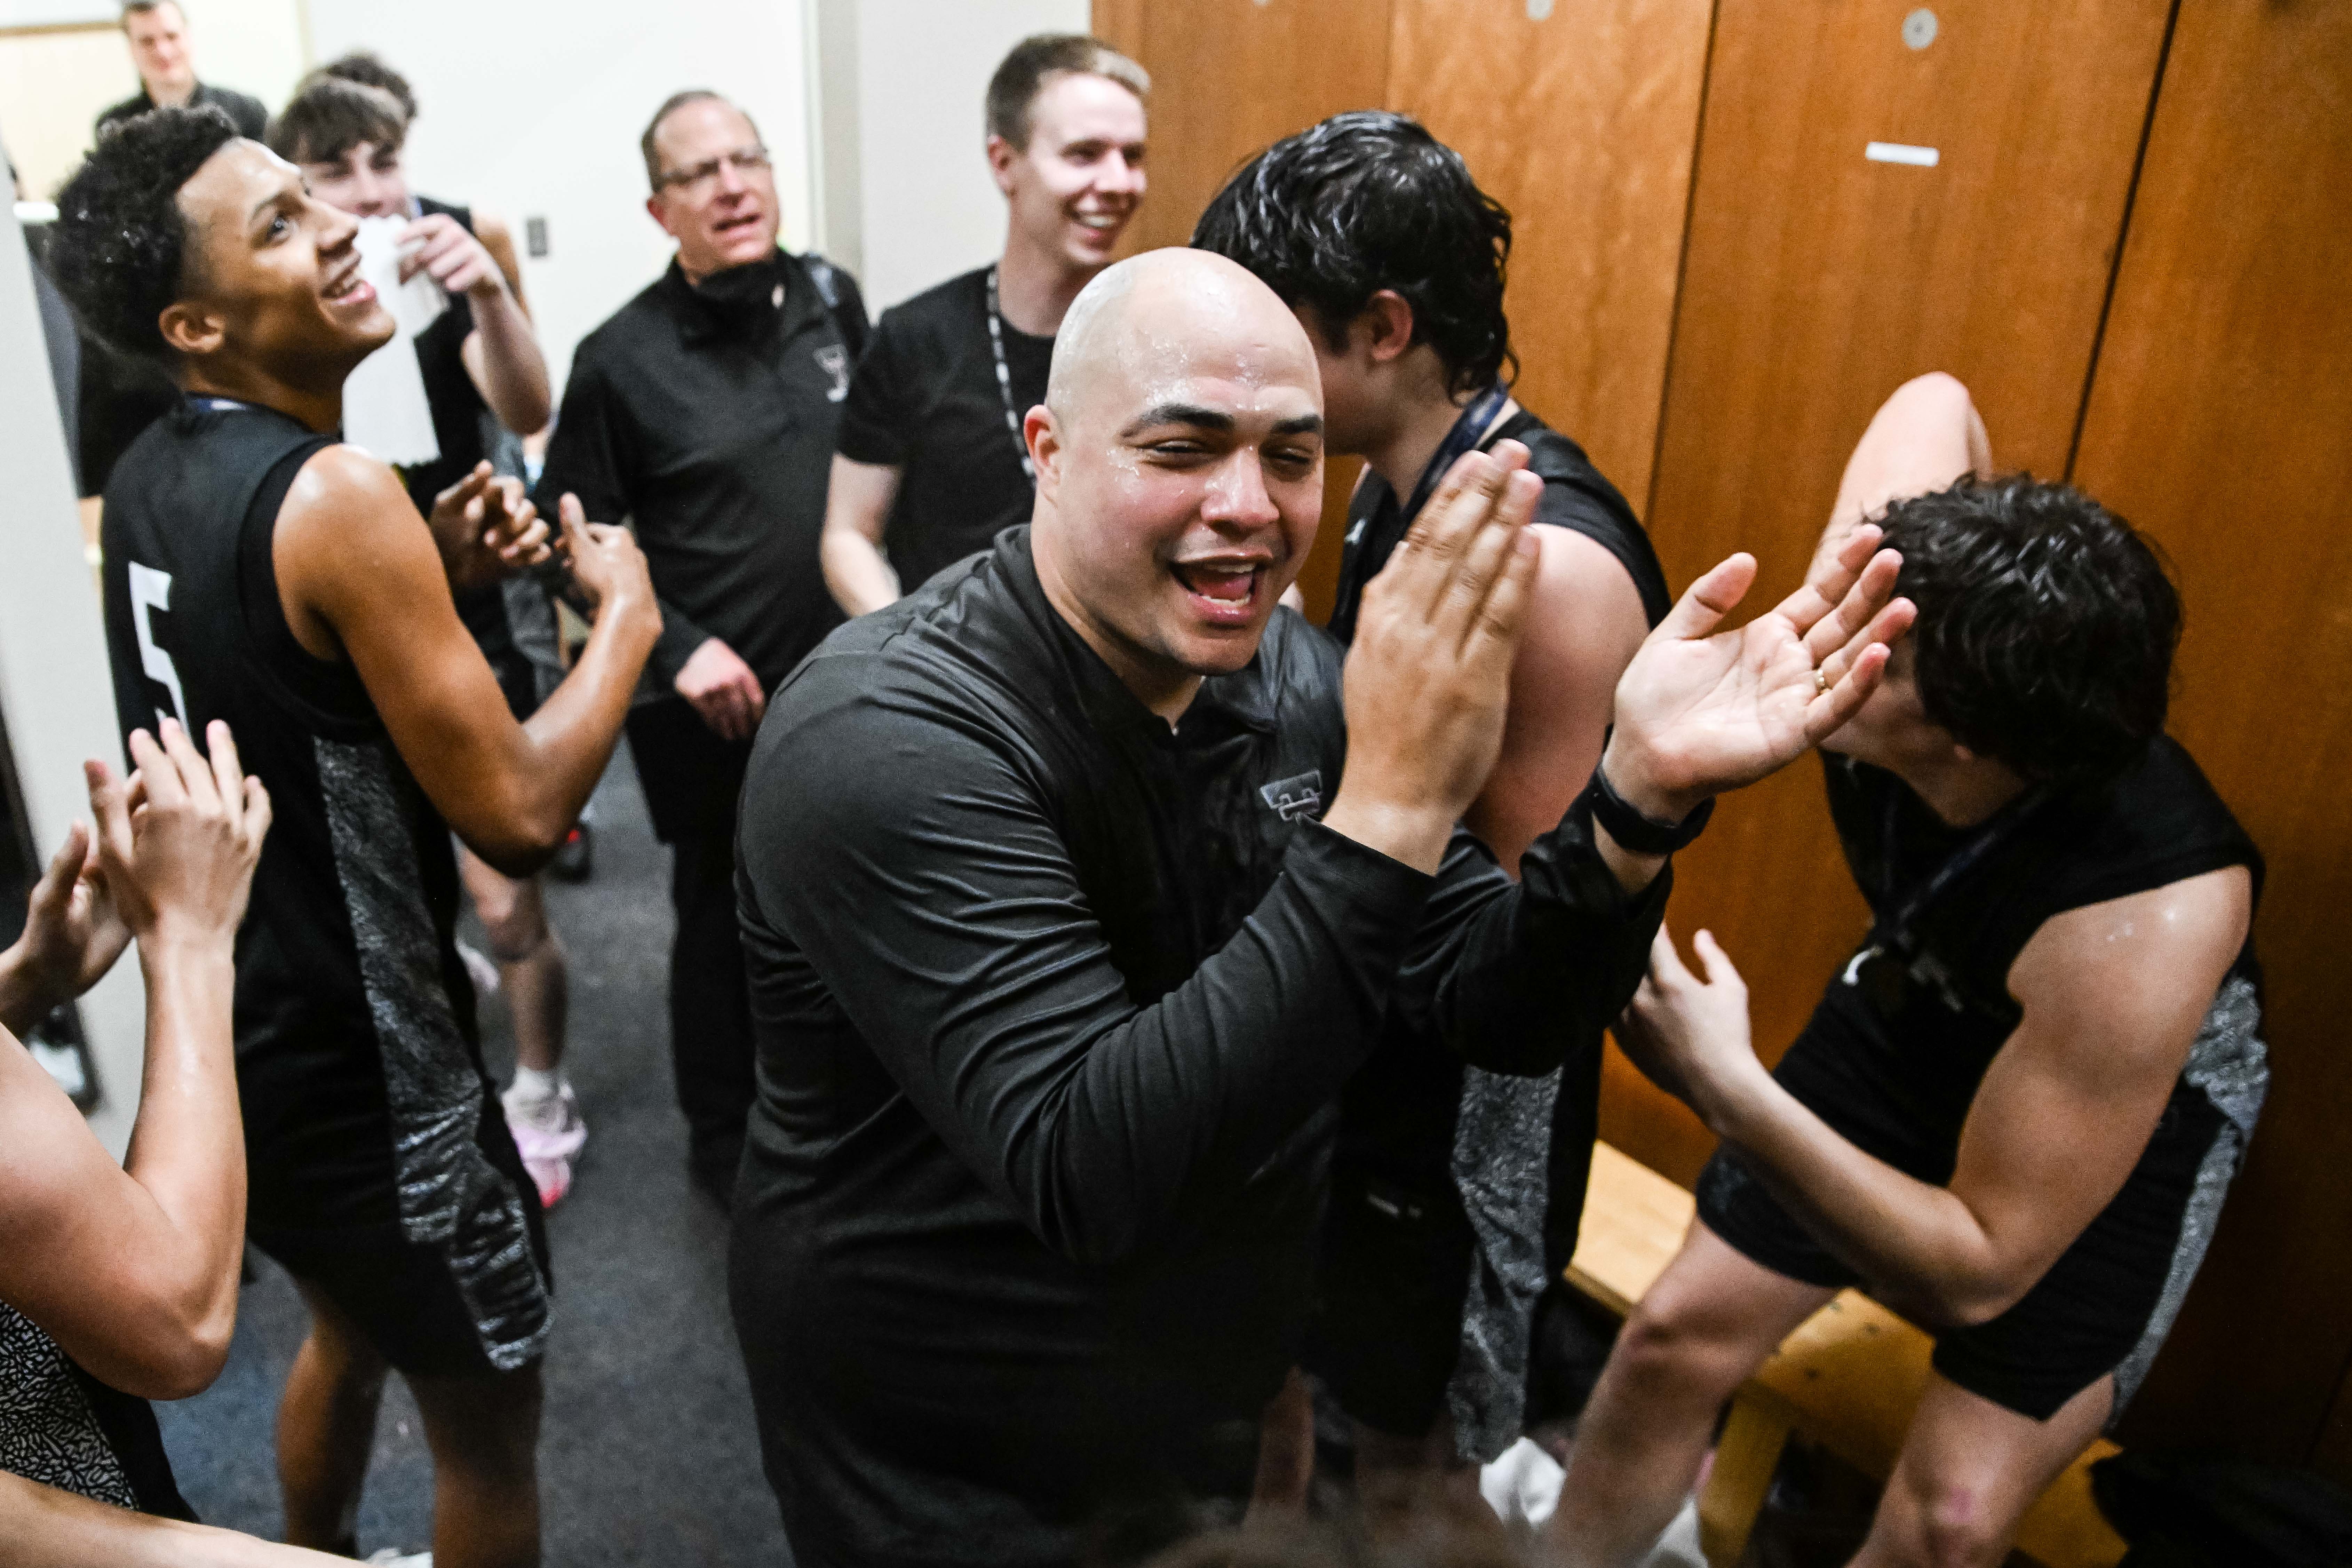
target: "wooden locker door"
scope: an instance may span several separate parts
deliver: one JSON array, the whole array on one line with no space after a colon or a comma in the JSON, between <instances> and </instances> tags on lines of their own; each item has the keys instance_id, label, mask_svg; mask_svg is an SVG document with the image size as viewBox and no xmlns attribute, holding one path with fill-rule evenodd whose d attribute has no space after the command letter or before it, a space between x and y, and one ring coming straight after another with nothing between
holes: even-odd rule
<instances>
[{"instance_id":1,"label":"wooden locker door","mask_svg":"<svg viewBox=\"0 0 2352 1568\"><path fill-rule=\"evenodd\" d=\"M1187 243L1200 213L1240 163L1270 143L1339 111L1381 107L1386 88L1390 32L1389 0L1095 0L1092 21L1097 36L1137 58L1152 76L1148 197L1128 237L1122 253ZM1361 462L1335 458L1328 464L1323 525L1298 581L1310 618L1320 624L1328 615L1336 585L1345 509Z\"/></svg>"},{"instance_id":2,"label":"wooden locker door","mask_svg":"<svg viewBox=\"0 0 2352 1568\"><path fill-rule=\"evenodd\" d=\"M1147 199L1132 230L1136 249L1186 244L1202 209L1243 160L1277 139L1346 110L1380 107L1386 84L1390 26L1388 0L1095 0L1094 16L1097 34L1137 58L1153 77Z\"/></svg>"},{"instance_id":3,"label":"wooden locker door","mask_svg":"<svg viewBox=\"0 0 2352 1568\"><path fill-rule=\"evenodd\" d=\"M1757 553L1763 571L1749 605L1765 608L1798 584L1831 504L1843 461L1876 405L1906 377L1940 368L1967 380L1987 416L2000 464L2055 476L2065 470L2168 24L2170 0L1942 0L1932 39L1920 47L1916 0L1830 0L1801 5L1722 0L1717 13L1649 526L1677 585L1738 548ZM1867 923L1828 822L1814 762L1726 801L1706 835L1681 861L1670 923L1682 939L1704 924L1722 939L1751 984L1759 1048L1776 1058ZM1695 1120L1613 1058L1603 1106L1603 1133L1677 1179L1691 1180L1712 1142ZM1933 167L1866 159L1872 142L1935 151Z\"/></svg>"},{"instance_id":4,"label":"wooden locker door","mask_svg":"<svg viewBox=\"0 0 2352 1568\"><path fill-rule=\"evenodd\" d=\"M1415 117L1464 156L1476 182L1514 215L1508 301L1523 402L1586 447L1596 465L1641 509L1648 497L1714 0L1631 0L1555 6L1538 20L1522 0L1395 0L1387 104Z\"/></svg>"},{"instance_id":5,"label":"wooden locker door","mask_svg":"<svg viewBox=\"0 0 2352 1568\"><path fill-rule=\"evenodd\" d=\"M2310 1463L2352 1484L2352 1418L2338 1385L2352 1346L2352 960L2346 952L2352 872L2352 5L2308 0L2299 4L2183 5L2170 49L2075 467L2076 483L2159 539L2175 563L2187 609L2172 731L2192 750L2267 856L2269 873L2255 936L2263 963L2273 1086L2253 1148L2195 1293L2126 1429L2126 1440L2221 1443L2273 1460Z\"/></svg>"}]
</instances>

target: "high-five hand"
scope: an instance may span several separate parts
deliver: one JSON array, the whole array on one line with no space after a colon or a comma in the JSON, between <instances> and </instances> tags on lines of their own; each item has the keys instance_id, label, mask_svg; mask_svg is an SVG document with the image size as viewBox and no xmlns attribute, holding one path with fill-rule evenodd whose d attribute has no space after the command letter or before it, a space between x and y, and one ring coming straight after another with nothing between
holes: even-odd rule
<instances>
[{"instance_id":1,"label":"high-five hand","mask_svg":"<svg viewBox=\"0 0 2352 1568\"><path fill-rule=\"evenodd\" d=\"M1902 559L1895 552L1876 550L1881 531L1867 524L1855 529L1834 556L1819 563L1808 582L1774 609L1735 631L1715 630L1752 585L1757 568L1753 556L1735 554L1697 581L1640 648L1616 687L1615 728L1601 766L1612 788L1643 813L1663 821L1679 821L1708 797L1768 776L1836 730L1860 708L1883 676L1891 644L1909 629L1915 612L1909 601L1891 598Z\"/></svg>"},{"instance_id":2,"label":"high-five hand","mask_svg":"<svg viewBox=\"0 0 2352 1568\"><path fill-rule=\"evenodd\" d=\"M1434 871L1456 820L1483 786L1499 752L1511 666L1520 637L1538 550L1526 529L1542 492L1541 481L1525 471L1526 448L1505 441L1490 455L1468 453L1451 469L1385 567L1368 586L1343 679L1349 737L1347 769L1325 825L1423 870Z\"/></svg>"}]
</instances>

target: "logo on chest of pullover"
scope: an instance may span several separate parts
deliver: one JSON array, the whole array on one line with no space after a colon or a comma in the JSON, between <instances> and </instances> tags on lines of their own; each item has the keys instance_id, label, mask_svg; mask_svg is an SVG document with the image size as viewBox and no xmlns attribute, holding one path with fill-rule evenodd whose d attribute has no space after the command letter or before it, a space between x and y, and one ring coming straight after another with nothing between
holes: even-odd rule
<instances>
[{"instance_id":1,"label":"logo on chest of pullover","mask_svg":"<svg viewBox=\"0 0 2352 1568\"><path fill-rule=\"evenodd\" d=\"M828 402L844 401L849 389L850 363L846 348L841 345L827 345L815 350L814 356L819 367L833 378L834 384L827 392Z\"/></svg>"},{"instance_id":2,"label":"logo on chest of pullover","mask_svg":"<svg viewBox=\"0 0 2352 1568\"><path fill-rule=\"evenodd\" d=\"M1292 822L1313 814L1322 806L1322 785L1319 770L1316 770L1262 785L1259 793L1265 805L1276 811L1284 821Z\"/></svg>"}]
</instances>

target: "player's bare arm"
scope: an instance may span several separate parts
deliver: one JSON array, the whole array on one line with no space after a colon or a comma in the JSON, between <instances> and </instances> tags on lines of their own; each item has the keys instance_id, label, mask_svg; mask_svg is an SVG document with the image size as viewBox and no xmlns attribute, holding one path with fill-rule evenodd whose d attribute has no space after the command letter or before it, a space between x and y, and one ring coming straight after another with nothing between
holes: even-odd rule
<instances>
[{"instance_id":1,"label":"player's bare arm","mask_svg":"<svg viewBox=\"0 0 2352 1568\"><path fill-rule=\"evenodd\" d=\"M456 613L441 553L391 469L361 452L337 446L310 459L288 493L272 546L281 601L295 637L315 658L351 661L382 715L397 751L454 832L488 864L510 875L527 875L556 852L606 763L638 674L661 626L642 555L625 529L587 524L567 502L562 535L575 577L599 601L591 637L572 673L526 724L513 720L488 666Z\"/></svg>"},{"instance_id":2,"label":"player's bare arm","mask_svg":"<svg viewBox=\"0 0 2352 1568\"><path fill-rule=\"evenodd\" d=\"M1916 377L1898 387L1878 409L1847 463L1816 557L1817 563L1860 521L1880 516L1894 501L1942 489L1967 474L1990 477L1993 471L1987 429L1964 384L1948 374L1937 372Z\"/></svg>"},{"instance_id":3,"label":"player's bare arm","mask_svg":"<svg viewBox=\"0 0 2352 1568\"><path fill-rule=\"evenodd\" d=\"M1539 522L1529 527L1540 552L1520 647L1510 675L1509 705L1499 759L1464 819L1506 868L1514 868L1528 845L1559 824L1596 766L1612 714L1615 685L1649 630L1639 593L1618 558L1589 536Z\"/></svg>"},{"instance_id":4,"label":"player's bare arm","mask_svg":"<svg viewBox=\"0 0 2352 1568\"><path fill-rule=\"evenodd\" d=\"M829 591L846 614L856 616L884 607L900 597L903 588L882 550L887 523L905 471L897 466L863 463L836 454L832 464L819 556Z\"/></svg>"},{"instance_id":5,"label":"player's bare arm","mask_svg":"<svg viewBox=\"0 0 2352 1568\"><path fill-rule=\"evenodd\" d=\"M147 1033L140 1111L125 1162L117 1165L55 1083L12 1035L0 1031L0 1293L95 1377L127 1393L163 1400L185 1397L210 1384L225 1360L234 1323L244 1227L246 1177L232 1059L233 942L271 814L268 795L243 773L226 725L213 725L205 758L173 722L159 740L133 732L134 781L120 781L101 763L86 764L95 826L95 875L126 931L137 936L147 995ZM59 898L58 880L79 878L88 829L78 829L35 893L31 933ZM85 952L32 955L34 967L79 972L121 944L93 926Z\"/></svg>"},{"instance_id":6,"label":"player's bare arm","mask_svg":"<svg viewBox=\"0 0 2352 1568\"><path fill-rule=\"evenodd\" d=\"M1904 1174L1849 1143L1774 1082L1751 1048L1744 983L1710 934L1696 938L1701 974L1685 967L1662 930L1647 977L1619 1034L1638 1066L1688 1102L1836 1255L1886 1292L1891 1303L1930 1322L1983 1323L2014 1305L2117 1194L2148 1142L2221 982L2242 948L2251 917L2252 884L2243 868L2229 868L2053 917L2026 943L2008 978L2024 1016L1989 1068L1965 1121L1953 1180L1940 1188Z\"/></svg>"},{"instance_id":7,"label":"player's bare arm","mask_svg":"<svg viewBox=\"0 0 2352 1568\"><path fill-rule=\"evenodd\" d=\"M114 1568L334 1568L349 1559L262 1541L230 1531L138 1513L0 1471L0 1538L8 1542L11 1568L78 1568L99 1562Z\"/></svg>"}]
</instances>

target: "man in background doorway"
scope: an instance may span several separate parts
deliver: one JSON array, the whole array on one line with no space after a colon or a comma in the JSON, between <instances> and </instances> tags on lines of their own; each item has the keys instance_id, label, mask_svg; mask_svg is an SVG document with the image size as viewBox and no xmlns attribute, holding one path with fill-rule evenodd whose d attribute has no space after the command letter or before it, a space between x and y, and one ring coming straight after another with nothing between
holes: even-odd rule
<instances>
[{"instance_id":1,"label":"man in background doorway","mask_svg":"<svg viewBox=\"0 0 2352 1568\"><path fill-rule=\"evenodd\" d=\"M98 130L163 106L187 107L216 106L227 114L242 137L262 140L268 116L263 102L249 95L200 82L195 74L190 26L176 0L131 0L121 10L121 22L142 88L141 93L104 110L95 124Z\"/></svg>"},{"instance_id":2,"label":"man in background doorway","mask_svg":"<svg viewBox=\"0 0 2352 1568\"><path fill-rule=\"evenodd\" d=\"M523 435L544 427L552 413L548 372L529 318L510 278L514 254L506 226L459 206L411 193L403 159L412 100L341 77L332 66L309 79L271 124L271 149L300 168L315 197L356 217L402 220L403 271L429 276L447 305L413 341L385 351L415 353L439 456L404 467L402 479L421 514L430 516L438 496L490 460L499 428ZM506 1118L544 1207L565 1196L586 1132L575 1095L562 1075L568 984L563 952L547 920L538 875L511 879L461 846L459 868L497 963L496 980L509 1000L518 1061L515 1079L501 1096ZM518 722L527 721L541 702L541 669L526 653L510 602L547 621L547 658L554 659L551 619L536 580L519 578L471 586L455 595L457 611L482 650Z\"/></svg>"},{"instance_id":3,"label":"man in background doorway","mask_svg":"<svg viewBox=\"0 0 2352 1568\"><path fill-rule=\"evenodd\" d=\"M1136 63L1087 35L1041 35L1023 40L1000 64L988 87L986 157L1008 204L1007 238L999 261L949 280L885 312L852 383L833 467L823 546L825 582L845 612L858 616L888 605L948 564L990 546L998 531L1030 520L1034 486L1021 426L1028 409L1044 401L1055 334L1076 295L1108 264L1143 196L1148 76Z\"/></svg>"},{"instance_id":4,"label":"man in background doorway","mask_svg":"<svg viewBox=\"0 0 2352 1568\"><path fill-rule=\"evenodd\" d=\"M694 1180L724 1205L731 1200L753 1089L751 1036L732 875L737 796L767 695L840 618L817 564L826 481L848 377L866 324L855 280L817 257L791 255L778 247L780 211L769 153L750 117L718 93L690 89L662 104L641 139L653 217L678 244L665 274L580 343L537 492L545 499L575 492L594 516L632 519L663 604L664 631L648 666L658 700L640 702L629 720L630 744L656 835L672 847L676 930L669 993L673 1063Z\"/></svg>"}]
</instances>

